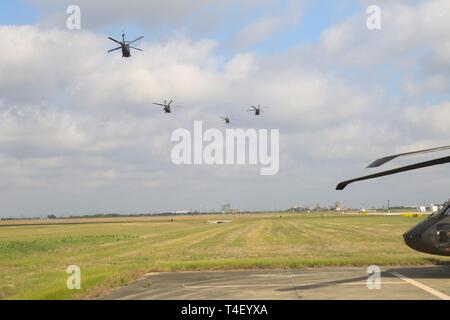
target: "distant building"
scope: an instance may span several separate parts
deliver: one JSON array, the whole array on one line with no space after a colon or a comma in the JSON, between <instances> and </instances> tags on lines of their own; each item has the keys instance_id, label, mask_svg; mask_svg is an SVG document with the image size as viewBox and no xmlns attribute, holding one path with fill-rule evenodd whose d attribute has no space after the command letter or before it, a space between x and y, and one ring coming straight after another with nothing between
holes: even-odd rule
<instances>
[{"instance_id":1,"label":"distant building","mask_svg":"<svg viewBox=\"0 0 450 320\"><path fill-rule=\"evenodd\" d=\"M428 208L428 211L433 213L439 211L442 207L443 206L439 206L432 204L430 204Z\"/></svg>"},{"instance_id":2,"label":"distant building","mask_svg":"<svg viewBox=\"0 0 450 320\"><path fill-rule=\"evenodd\" d=\"M176 211L171 211L165 212L168 214L183 215L191 214L191 211L189 210L174 210Z\"/></svg>"},{"instance_id":3,"label":"distant building","mask_svg":"<svg viewBox=\"0 0 450 320\"><path fill-rule=\"evenodd\" d=\"M230 213L232 211L231 208L231 204L227 203L229 204L226 204L222 205L222 210L221 210L223 214Z\"/></svg>"},{"instance_id":4,"label":"distant building","mask_svg":"<svg viewBox=\"0 0 450 320\"><path fill-rule=\"evenodd\" d=\"M299 206L295 206L291 207L288 211L295 212L305 212L310 211L308 210L310 209Z\"/></svg>"}]
</instances>

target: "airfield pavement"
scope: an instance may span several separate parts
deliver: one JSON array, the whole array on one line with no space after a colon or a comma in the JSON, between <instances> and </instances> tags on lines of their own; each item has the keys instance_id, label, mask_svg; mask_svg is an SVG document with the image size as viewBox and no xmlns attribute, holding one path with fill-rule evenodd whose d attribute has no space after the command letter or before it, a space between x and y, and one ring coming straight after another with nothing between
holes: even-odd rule
<instances>
[{"instance_id":1,"label":"airfield pavement","mask_svg":"<svg viewBox=\"0 0 450 320\"><path fill-rule=\"evenodd\" d=\"M450 300L450 266L422 266L420 267L391 267L381 268L381 288L370 290L367 285L368 274L366 268L356 267L308 269L266 270L226 271L202 272L174 272L149 274L129 286L117 289L102 298L109 300L253 300L390 300Z\"/></svg>"}]
</instances>

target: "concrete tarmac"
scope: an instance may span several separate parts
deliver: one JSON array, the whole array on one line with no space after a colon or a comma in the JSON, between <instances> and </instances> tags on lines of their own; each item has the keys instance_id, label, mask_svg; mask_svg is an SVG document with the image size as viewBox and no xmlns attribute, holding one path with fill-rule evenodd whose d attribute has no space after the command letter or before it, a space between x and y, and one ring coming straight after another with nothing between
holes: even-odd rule
<instances>
[{"instance_id":1,"label":"concrete tarmac","mask_svg":"<svg viewBox=\"0 0 450 320\"><path fill-rule=\"evenodd\" d=\"M141 300L450 300L450 266L424 266L422 267L381 267L381 273L379 278L374 277L367 273L367 268L332 268L284 270L255 270L200 272L177 272L149 274L129 286L117 289L106 296L102 299ZM376 290L378 278L380 287Z\"/></svg>"}]
</instances>

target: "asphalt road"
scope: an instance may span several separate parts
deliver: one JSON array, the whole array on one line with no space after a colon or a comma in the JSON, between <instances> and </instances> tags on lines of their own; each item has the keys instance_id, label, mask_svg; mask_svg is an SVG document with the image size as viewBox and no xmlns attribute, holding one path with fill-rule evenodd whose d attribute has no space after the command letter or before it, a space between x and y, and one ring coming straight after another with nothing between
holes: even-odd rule
<instances>
[{"instance_id":1,"label":"asphalt road","mask_svg":"<svg viewBox=\"0 0 450 320\"><path fill-rule=\"evenodd\" d=\"M161 300L298 300L304 299L309 300L343 300L353 299L360 300L443 300L450 299L450 266L428 266L424 267L409 267L381 268L380 278L370 277L369 283L373 289L369 289L367 268L331 268L288 270L255 270L204 272L181 272L149 274L129 286L113 291L102 299ZM377 284L379 278L380 289L376 289Z\"/></svg>"}]
</instances>

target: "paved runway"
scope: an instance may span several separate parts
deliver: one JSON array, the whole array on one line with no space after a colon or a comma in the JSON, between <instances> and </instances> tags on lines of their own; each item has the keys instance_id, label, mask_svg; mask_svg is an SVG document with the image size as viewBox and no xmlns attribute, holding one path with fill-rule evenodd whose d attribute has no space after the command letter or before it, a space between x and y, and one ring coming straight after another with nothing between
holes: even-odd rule
<instances>
[{"instance_id":1,"label":"paved runway","mask_svg":"<svg viewBox=\"0 0 450 320\"><path fill-rule=\"evenodd\" d=\"M381 299L394 300L445 300L450 299L450 266L429 266L425 267L413 267L381 268L380 289L368 289L368 277L367 268L331 268L288 270L252 270L209 272L182 272L149 274L127 287L117 289L103 299L129 299L138 300L142 299L161 300L173 299L178 300L279 300L323 300L336 299L377 300ZM376 281L369 281L372 286L376 286Z\"/></svg>"}]
</instances>

